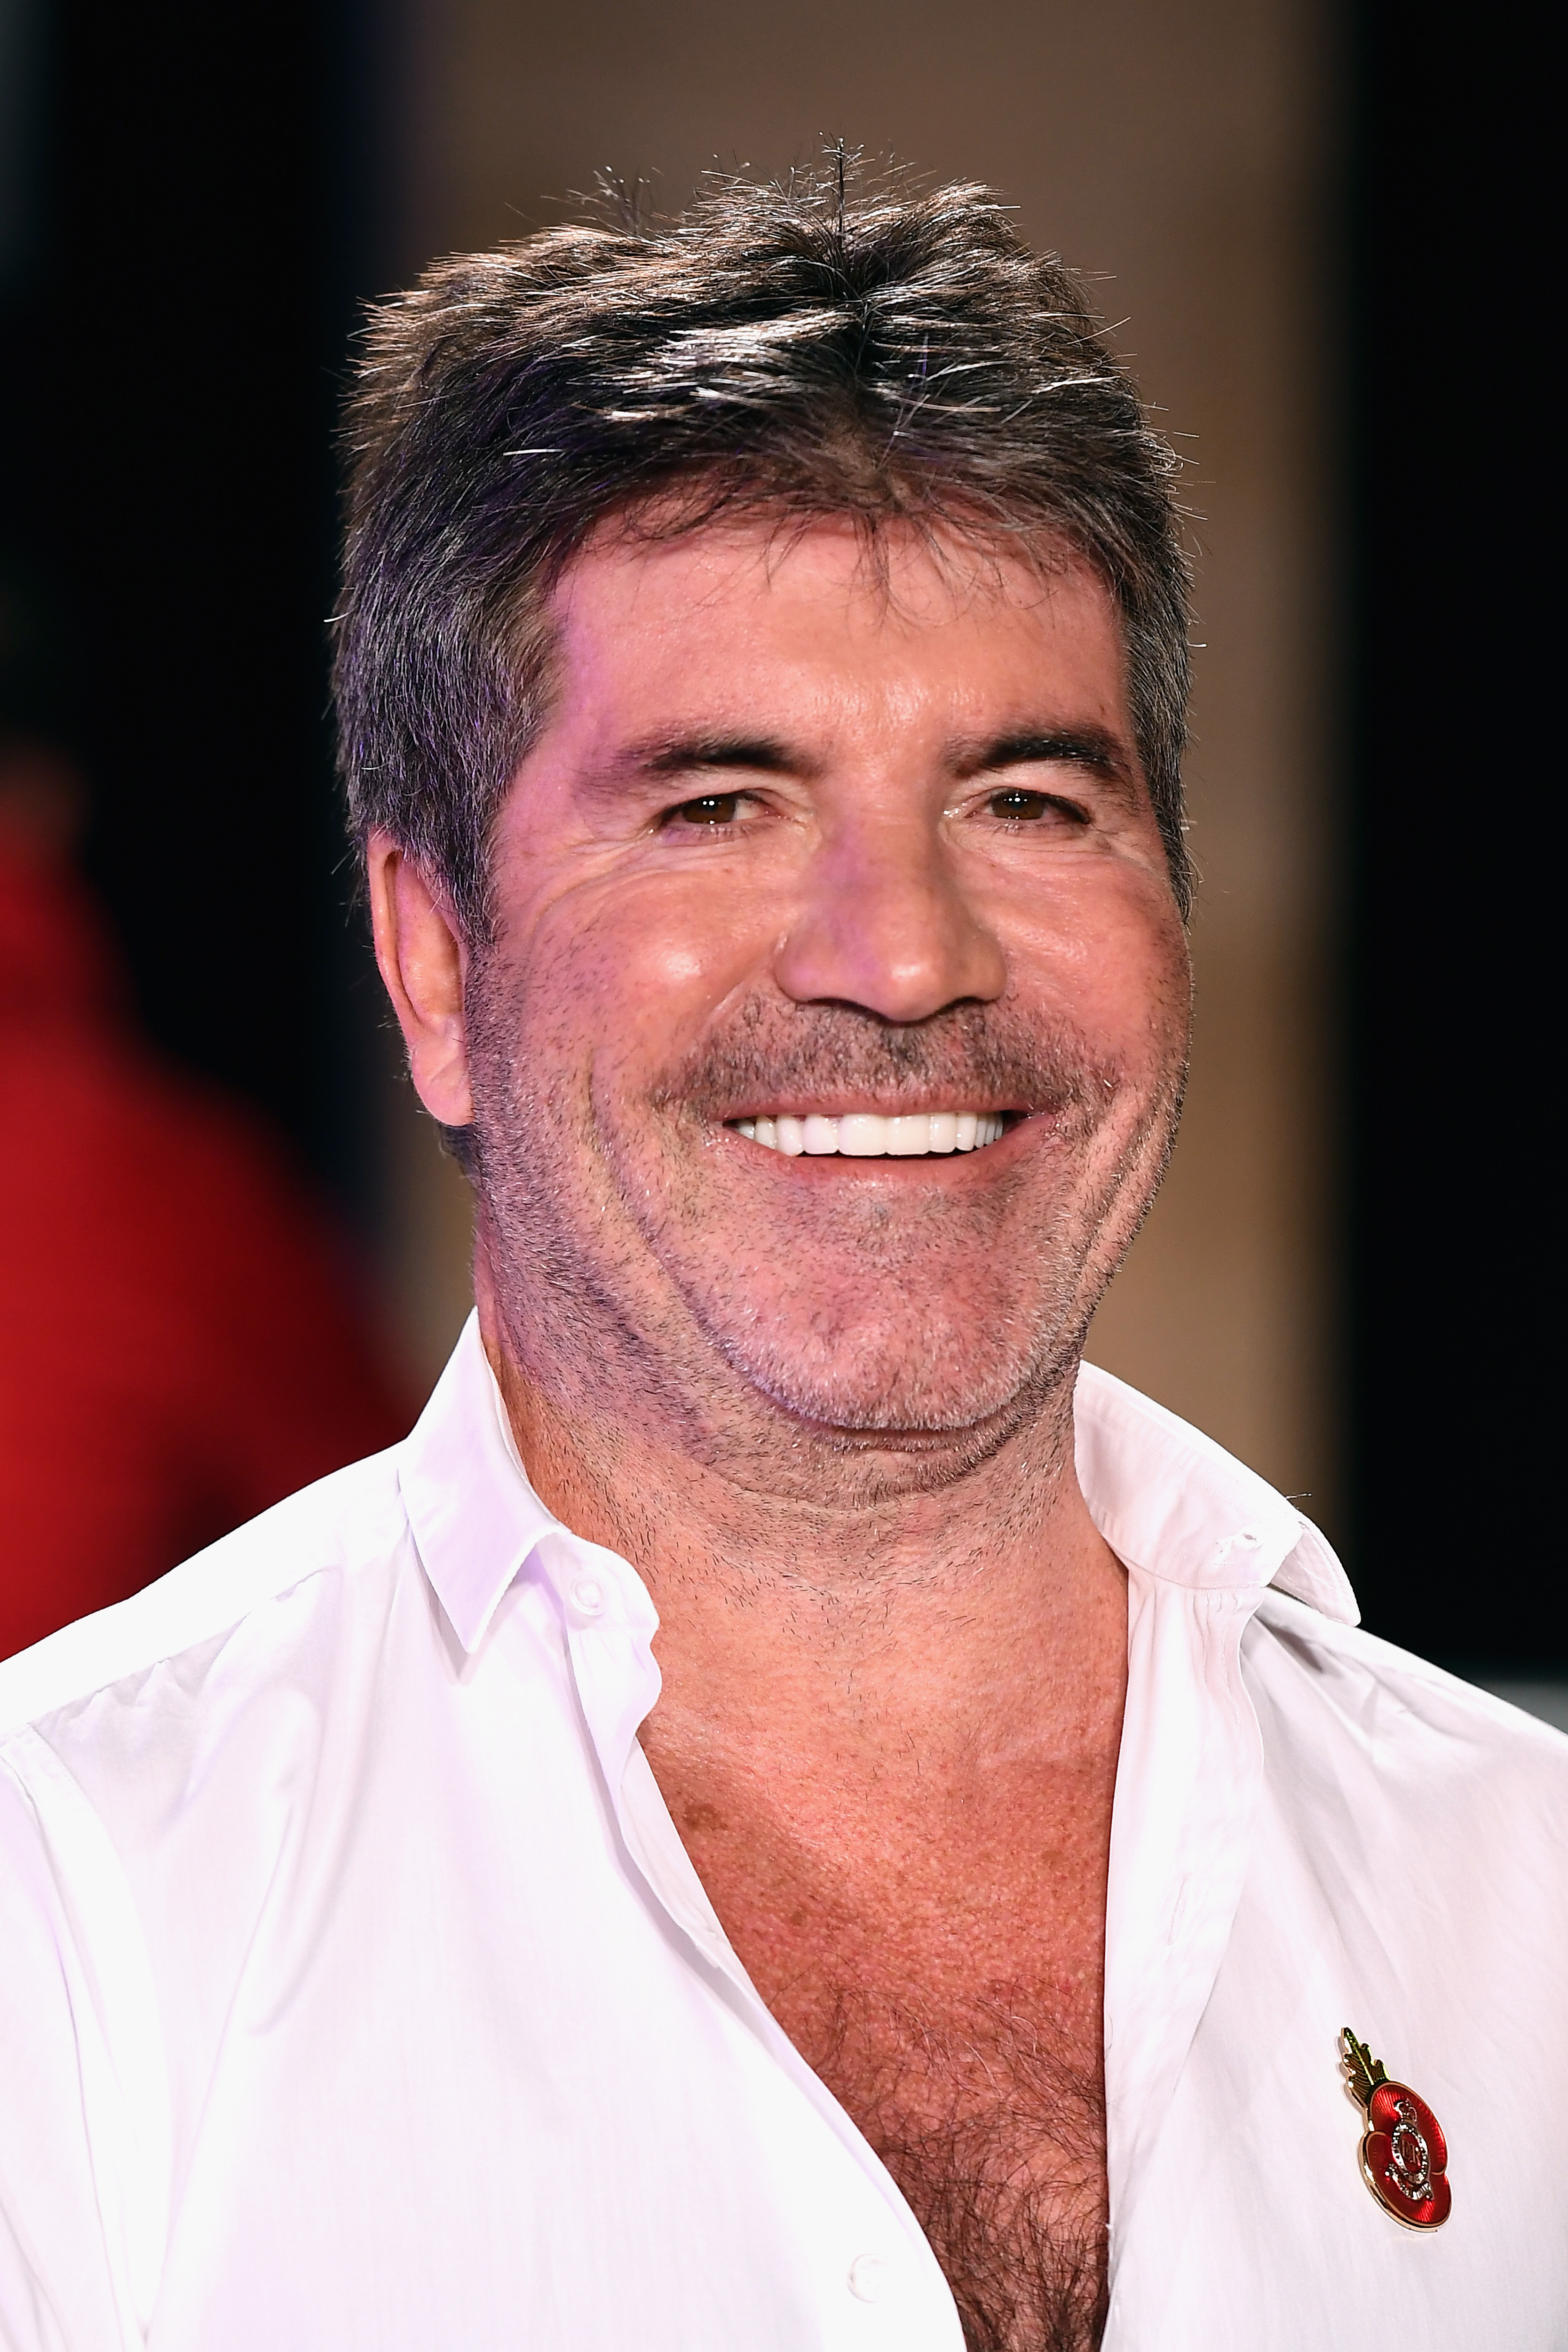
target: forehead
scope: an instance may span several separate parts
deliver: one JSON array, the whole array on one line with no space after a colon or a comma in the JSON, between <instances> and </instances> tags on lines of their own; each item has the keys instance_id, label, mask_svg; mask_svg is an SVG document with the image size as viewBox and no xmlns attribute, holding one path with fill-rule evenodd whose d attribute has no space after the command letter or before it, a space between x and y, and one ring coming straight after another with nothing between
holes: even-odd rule
<instances>
[{"instance_id":1,"label":"forehead","mask_svg":"<svg viewBox=\"0 0 1568 2352\"><path fill-rule=\"evenodd\" d=\"M875 709L915 725L922 711L950 723L995 716L1001 706L1071 703L1076 717L1128 733L1124 632L1115 603L1096 572L1065 552L1040 560L907 525L884 527L873 542L851 522L830 520L801 525L730 521L663 538L623 528L601 532L569 566L555 593L560 703L592 705L601 725L648 718L651 707L723 703L736 719L758 717L758 699L843 717Z\"/></svg>"}]
</instances>

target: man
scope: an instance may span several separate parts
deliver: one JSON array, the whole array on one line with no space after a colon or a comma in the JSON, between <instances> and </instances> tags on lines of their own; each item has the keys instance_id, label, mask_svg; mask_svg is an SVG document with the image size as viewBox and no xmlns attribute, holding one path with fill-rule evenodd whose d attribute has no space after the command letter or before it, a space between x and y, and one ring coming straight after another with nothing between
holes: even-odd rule
<instances>
[{"instance_id":1,"label":"man","mask_svg":"<svg viewBox=\"0 0 1568 2352\"><path fill-rule=\"evenodd\" d=\"M435 270L374 327L361 394L339 673L346 764L385 974L418 1087L476 1181L477 1315L412 1440L285 1505L126 1607L71 1630L6 1670L5 2324L16 2346L713 2352L1383 2346L1562 2343L1568 2284L1555 2126L1568 2085L1562 1739L1356 1632L1342 1570L1296 1510L1196 1433L1080 1361L1090 1314L1155 1189L1181 1097L1188 991L1179 779L1186 621L1167 459L1062 269L1028 255L983 191L846 187L839 174L784 190L727 185L669 232L563 230Z\"/></svg>"}]
</instances>

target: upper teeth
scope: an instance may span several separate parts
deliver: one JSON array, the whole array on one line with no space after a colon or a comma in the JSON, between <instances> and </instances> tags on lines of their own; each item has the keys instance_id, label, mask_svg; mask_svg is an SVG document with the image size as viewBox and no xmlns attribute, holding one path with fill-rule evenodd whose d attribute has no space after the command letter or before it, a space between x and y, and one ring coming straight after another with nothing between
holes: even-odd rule
<instances>
[{"instance_id":1,"label":"upper teeth","mask_svg":"<svg viewBox=\"0 0 1568 2352\"><path fill-rule=\"evenodd\" d=\"M998 1140L1005 1129L1002 1115L967 1112L903 1115L851 1114L836 1118L816 1115L746 1118L735 1122L742 1136L789 1155L918 1156L971 1150Z\"/></svg>"}]
</instances>

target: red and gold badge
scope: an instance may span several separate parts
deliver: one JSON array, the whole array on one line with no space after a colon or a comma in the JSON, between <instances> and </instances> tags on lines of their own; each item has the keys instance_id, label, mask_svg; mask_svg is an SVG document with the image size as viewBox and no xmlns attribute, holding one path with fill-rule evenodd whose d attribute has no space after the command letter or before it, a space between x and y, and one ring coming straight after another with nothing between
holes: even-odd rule
<instances>
[{"instance_id":1,"label":"red and gold badge","mask_svg":"<svg viewBox=\"0 0 1568 2352\"><path fill-rule=\"evenodd\" d=\"M1414 2230L1436 2229L1448 2218L1452 2196L1446 2174L1448 2154L1445 2137L1431 2107L1406 2084L1388 2079L1385 2068L1347 2026L1340 2036L1341 2061L1349 2092L1364 2112L1367 2126L1359 2148L1363 2177L1376 2200L1400 2223Z\"/></svg>"}]
</instances>

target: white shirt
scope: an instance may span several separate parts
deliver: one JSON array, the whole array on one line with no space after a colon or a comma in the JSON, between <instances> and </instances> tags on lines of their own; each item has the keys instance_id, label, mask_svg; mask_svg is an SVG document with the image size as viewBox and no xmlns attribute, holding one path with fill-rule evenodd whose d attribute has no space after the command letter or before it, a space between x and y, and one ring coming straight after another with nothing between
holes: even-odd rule
<instances>
[{"instance_id":1,"label":"white shirt","mask_svg":"<svg viewBox=\"0 0 1568 2352\"><path fill-rule=\"evenodd\" d=\"M880 2162L753 1993L689 1864L636 1739L658 1688L653 1605L629 1565L565 1531L528 1486L473 1325L408 1442L298 1496L131 1601L0 1666L0 2336L25 2352L961 2352L956 2307L923 2233ZM1105 2024L1114 2352L1385 2352L1393 2345L1537 2352L1568 2344L1568 1740L1358 1631L1343 1571L1292 1507L1209 1442L1103 1373L1085 1370L1078 1391L1079 1470L1092 1511L1129 1572L1129 1685L1110 1856ZM1453 2216L1438 2231L1406 2232L1368 2194L1335 2045L1346 2023L1433 2106L1448 2136Z\"/></svg>"}]
</instances>

